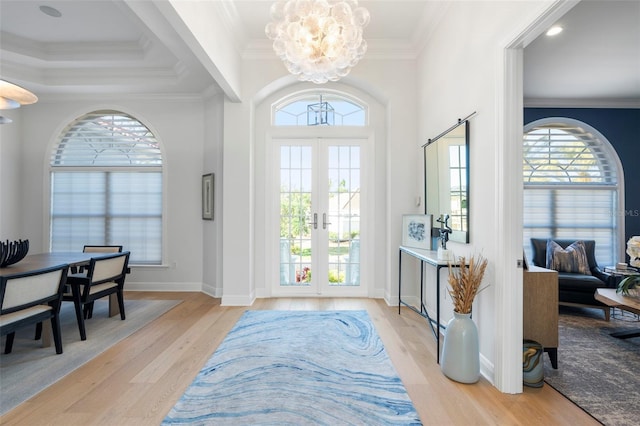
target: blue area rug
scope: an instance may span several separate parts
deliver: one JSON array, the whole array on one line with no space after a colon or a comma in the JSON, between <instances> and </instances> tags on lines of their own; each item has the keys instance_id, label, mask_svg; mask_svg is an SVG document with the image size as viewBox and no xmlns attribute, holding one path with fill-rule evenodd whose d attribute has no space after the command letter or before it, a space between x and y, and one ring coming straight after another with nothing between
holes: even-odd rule
<instances>
[{"instance_id":1,"label":"blue area rug","mask_svg":"<svg viewBox=\"0 0 640 426\"><path fill-rule=\"evenodd\" d=\"M421 424L419 417L383 346L381 341L366 311L246 311L165 419L163 425L184 424L284 425L288 424L349 425L412 425Z\"/></svg>"}]
</instances>

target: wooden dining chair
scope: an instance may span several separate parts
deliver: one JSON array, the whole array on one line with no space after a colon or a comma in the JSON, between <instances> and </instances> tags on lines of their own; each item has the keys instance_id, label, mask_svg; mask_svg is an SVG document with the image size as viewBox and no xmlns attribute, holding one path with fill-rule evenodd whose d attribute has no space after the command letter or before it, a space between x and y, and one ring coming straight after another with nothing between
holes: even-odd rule
<instances>
[{"instance_id":1,"label":"wooden dining chair","mask_svg":"<svg viewBox=\"0 0 640 426\"><path fill-rule=\"evenodd\" d=\"M75 306L76 314L81 340L86 340L86 335L84 319L88 318L94 301L116 293L120 312L121 320L125 320L124 298L123 291L130 253L126 251L123 252L91 259L85 274L71 274L67 276L66 284L70 287L71 293L67 292L63 295L63 301L73 301Z\"/></svg>"},{"instance_id":2,"label":"wooden dining chair","mask_svg":"<svg viewBox=\"0 0 640 426\"><path fill-rule=\"evenodd\" d=\"M123 251L123 245L84 245L83 252L88 253L118 253ZM92 318L93 308L94 305L93 302L87 305L88 308L86 313L85 318ZM77 272L83 272L85 268L84 266L80 266ZM131 272L130 271L129 267L127 267L127 273ZM73 273L77 273L74 270Z\"/></svg>"},{"instance_id":3,"label":"wooden dining chair","mask_svg":"<svg viewBox=\"0 0 640 426\"><path fill-rule=\"evenodd\" d=\"M83 250L84 253L113 253L122 252L124 246L120 245L84 245ZM71 273L76 273L84 271L85 267L83 266L75 267L75 266L71 268Z\"/></svg>"},{"instance_id":4,"label":"wooden dining chair","mask_svg":"<svg viewBox=\"0 0 640 426\"><path fill-rule=\"evenodd\" d=\"M110 252L116 253L117 252L122 252L124 246L120 245L84 245L83 250L83 252L97 252L101 253Z\"/></svg>"},{"instance_id":5,"label":"wooden dining chair","mask_svg":"<svg viewBox=\"0 0 640 426\"><path fill-rule=\"evenodd\" d=\"M2 276L0 278L0 335L6 336L5 353L10 353L12 349L16 330L27 325L37 324L50 319L51 321L56 353L60 355L63 351L59 317L60 309L68 268L67 263L53 267L45 268L39 270Z\"/></svg>"}]
</instances>

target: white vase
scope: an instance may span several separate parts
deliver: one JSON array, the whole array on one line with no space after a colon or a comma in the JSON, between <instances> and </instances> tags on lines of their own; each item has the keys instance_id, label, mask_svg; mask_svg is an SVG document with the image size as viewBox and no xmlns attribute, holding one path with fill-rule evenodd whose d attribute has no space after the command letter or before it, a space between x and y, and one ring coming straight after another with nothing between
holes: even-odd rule
<instances>
[{"instance_id":1,"label":"white vase","mask_svg":"<svg viewBox=\"0 0 640 426\"><path fill-rule=\"evenodd\" d=\"M441 369L444 374L451 379L463 383L474 383L478 381L480 377L479 347L477 327L471 318L471 314L461 314L454 311L454 316L447 325L444 336L444 341L441 359Z\"/></svg>"}]
</instances>

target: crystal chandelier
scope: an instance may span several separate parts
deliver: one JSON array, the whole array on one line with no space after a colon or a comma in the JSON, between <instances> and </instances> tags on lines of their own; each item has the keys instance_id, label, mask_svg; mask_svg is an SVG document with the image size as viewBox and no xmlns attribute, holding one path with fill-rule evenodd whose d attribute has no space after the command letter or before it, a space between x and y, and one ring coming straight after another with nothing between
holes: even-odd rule
<instances>
[{"instance_id":1,"label":"crystal chandelier","mask_svg":"<svg viewBox=\"0 0 640 426\"><path fill-rule=\"evenodd\" d=\"M273 48L277 55L284 63L290 73L297 76L300 81L310 81L319 84L338 80L347 75L364 55L367 49L367 44L363 37L363 29L369 22L369 12L364 8L358 6L358 0L278 0L271 7L272 22L266 25L265 32L273 42Z\"/></svg>"}]
</instances>

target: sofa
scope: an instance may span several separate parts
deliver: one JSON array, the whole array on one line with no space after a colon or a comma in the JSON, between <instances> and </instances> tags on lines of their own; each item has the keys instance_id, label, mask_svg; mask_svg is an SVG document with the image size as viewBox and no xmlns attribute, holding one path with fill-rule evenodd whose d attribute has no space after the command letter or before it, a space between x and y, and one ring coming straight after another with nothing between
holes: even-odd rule
<instances>
[{"instance_id":1,"label":"sofa","mask_svg":"<svg viewBox=\"0 0 640 426\"><path fill-rule=\"evenodd\" d=\"M598 288L615 288L615 278L600 269L595 258L595 240L559 239L547 239L531 238L533 253L532 263L537 266L558 271L559 305L596 307L604 310L605 320L609 320L610 312L609 307L595 299L595 293ZM586 266L580 269L585 273L578 272L570 266L562 265L558 266L551 257L559 251L565 254L564 250L579 252L584 251ZM548 245L556 250L548 250Z\"/></svg>"}]
</instances>

